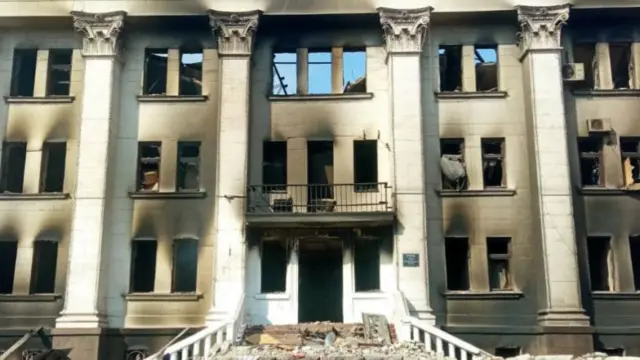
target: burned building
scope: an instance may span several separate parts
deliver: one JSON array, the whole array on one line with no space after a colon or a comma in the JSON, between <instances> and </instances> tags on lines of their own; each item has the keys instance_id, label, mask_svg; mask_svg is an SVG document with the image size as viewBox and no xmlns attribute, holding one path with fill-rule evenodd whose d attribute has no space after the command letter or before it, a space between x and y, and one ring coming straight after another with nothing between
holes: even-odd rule
<instances>
[{"instance_id":1,"label":"burned building","mask_svg":"<svg viewBox=\"0 0 640 360\"><path fill-rule=\"evenodd\" d=\"M639 356L640 226L635 218L640 182L640 6L623 0L554 2L350 0L303 1L255 0L74 2L9 0L0 2L0 84L5 90L0 112L0 350L7 350L31 329L47 328L50 346L31 338L10 356L27 359L52 347L69 350L71 359L142 359L155 354L177 359L210 354L213 344L232 343L246 325L286 325L313 322L360 323L366 314L381 315L394 325L396 338L412 339L461 360L486 352L504 357L525 352L540 354L582 354L595 351Z\"/></svg>"}]
</instances>

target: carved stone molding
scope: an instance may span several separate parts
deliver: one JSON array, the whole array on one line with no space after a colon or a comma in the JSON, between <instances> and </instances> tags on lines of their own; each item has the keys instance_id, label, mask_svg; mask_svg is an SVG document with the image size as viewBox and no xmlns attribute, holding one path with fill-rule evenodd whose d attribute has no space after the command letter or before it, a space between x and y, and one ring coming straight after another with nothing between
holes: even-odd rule
<instances>
[{"instance_id":1,"label":"carved stone molding","mask_svg":"<svg viewBox=\"0 0 640 360\"><path fill-rule=\"evenodd\" d=\"M126 12L122 11L103 13L90 13L74 11L70 13L73 17L75 30L79 32L83 35L83 48L82 52L84 56L118 56L119 46L118 40L124 24Z\"/></svg>"},{"instance_id":2,"label":"carved stone molding","mask_svg":"<svg viewBox=\"0 0 640 360\"><path fill-rule=\"evenodd\" d=\"M223 12L211 10L209 12L210 24L214 34L217 38L218 42L218 54L223 55L249 56L252 50L253 38L258 26L260 16L262 12L258 10L245 12Z\"/></svg>"},{"instance_id":3,"label":"carved stone molding","mask_svg":"<svg viewBox=\"0 0 640 360\"><path fill-rule=\"evenodd\" d=\"M380 16L380 20L384 33L384 37L387 53L420 53L422 50L431 16L432 7L427 7L415 9L397 9L380 7L377 10Z\"/></svg>"},{"instance_id":4,"label":"carved stone molding","mask_svg":"<svg viewBox=\"0 0 640 360\"><path fill-rule=\"evenodd\" d=\"M519 46L523 52L530 50L541 49L557 49L561 48L561 27L568 21L570 6L569 4L554 6L517 6L518 19L521 29L519 36Z\"/></svg>"}]
</instances>

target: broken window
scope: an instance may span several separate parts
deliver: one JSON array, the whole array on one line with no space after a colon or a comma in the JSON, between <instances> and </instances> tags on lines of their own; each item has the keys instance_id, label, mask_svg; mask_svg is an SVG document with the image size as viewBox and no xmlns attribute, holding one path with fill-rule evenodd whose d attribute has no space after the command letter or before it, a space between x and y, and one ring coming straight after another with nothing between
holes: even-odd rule
<instances>
[{"instance_id":1,"label":"broken window","mask_svg":"<svg viewBox=\"0 0 640 360\"><path fill-rule=\"evenodd\" d=\"M315 49L313 50L309 50L308 57L308 94L332 94L332 53L330 49L326 50Z\"/></svg>"},{"instance_id":2,"label":"broken window","mask_svg":"<svg viewBox=\"0 0 640 360\"><path fill-rule=\"evenodd\" d=\"M187 51L185 50L180 52L180 71L179 94L182 95L193 96L202 94L202 77L203 55L202 50L196 51Z\"/></svg>"},{"instance_id":3,"label":"broken window","mask_svg":"<svg viewBox=\"0 0 640 360\"><path fill-rule=\"evenodd\" d=\"M334 167L334 156L333 147L334 145L332 141L307 141L307 173L308 193L307 202L310 212L330 212L334 211L336 203L334 199L333 187Z\"/></svg>"},{"instance_id":4,"label":"broken window","mask_svg":"<svg viewBox=\"0 0 640 360\"><path fill-rule=\"evenodd\" d=\"M282 191L286 190L287 178L287 141L263 141L263 155L262 174L263 184L265 187L265 191Z\"/></svg>"},{"instance_id":5,"label":"broken window","mask_svg":"<svg viewBox=\"0 0 640 360\"><path fill-rule=\"evenodd\" d=\"M630 236L629 240L631 259L633 273L634 279L635 290L640 291L640 235Z\"/></svg>"},{"instance_id":6,"label":"broken window","mask_svg":"<svg viewBox=\"0 0 640 360\"><path fill-rule=\"evenodd\" d=\"M458 45L453 46L440 46L439 51L440 90L441 92L462 91L462 46Z\"/></svg>"},{"instance_id":7,"label":"broken window","mask_svg":"<svg viewBox=\"0 0 640 360\"><path fill-rule=\"evenodd\" d=\"M640 138L624 138L620 137L620 144L624 176L624 182L625 186L631 186L640 183Z\"/></svg>"},{"instance_id":8,"label":"broken window","mask_svg":"<svg viewBox=\"0 0 640 360\"><path fill-rule=\"evenodd\" d=\"M612 279L611 279L613 263L611 248L610 243L610 238L605 236L594 236L587 238L587 244L589 269L591 284L591 290L596 291L612 291Z\"/></svg>"},{"instance_id":9,"label":"broken window","mask_svg":"<svg viewBox=\"0 0 640 360\"><path fill-rule=\"evenodd\" d=\"M168 49L145 49L145 57L144 80L143 94L148 95L165 95L167 91L167 77L168 55Z\"/></svg>"},{"instance_id":10,"label":"broken window","mask_svg":"<svg viewBox=\"0 0 640 360\"><path fill-rule=\"evenodd\" d=\"M199 191L200 189L199 175L200 163L200 142L178 142L178 152L177 185L178 191Z\"/></svg>"},{"instance_id":11,"label":"broken window","mask_svg":"<svg viewBox=\"0 0 640 360\"><path fill-rule=\"evenodd\" d=\"M286 290L286 279L289 257L289 253L286 240L267 240L262 242L261 257L261 293L284 293Z\"/></svg>"},{"instance_id":12,"label":"broken window","mask_svg":"<svg viewBox=\"0 0 640 360\"><path fill-rule=\"evenodd\" d=\"M366 93L366 49L349 49L345 48L343 51L343 75L344 93Z\"/></svg>"},{"instance_id":13,"label":"broken window","mask_svg":"<svg viewBox=\"0 0 640 360\"><path fill-rule=\"evenodd\" d=\"M58 245L58 241L44 240L36 240L33 245L33 258L31 275L30 290L30 294L47 294L55 292L55 281L57 265Z\"/></svg>"},{"instance_id":14,"label":"broken window","mask_svg":"<svg viewBox=\"0 0 640 360\"><path fill-rule=\"evenodd\" d=\"M492 187L504 187L505 185L504 156L504 139L482 139L481 144L482 148L483 166L483 179L485 188Z\"/></svg>"},{"instance_id":15,"label":"broken window","mask_svg":"<svg viewBox=\"0 0 640 360\"><path fill-rule=\"evenodd\" d=\"M157 242L154 240L134 240L132 243L131 264L130 283L130 293L144 293L153 292L155 287L156 255L157 257Z\"/></svg>"},{"instance_id":16,"label":"broken window","mask_svg":"<svg viewBox=\"0 0 640 360\"><path fill-rule=\"evenodd\" d=\"M440 143L441 153L441 158L440 163L442 174L442 179L443 189L464 190L467 188L467 178L466 169L464 161L464 139L459 138L457 139L441 139Z\"/></svg>"},{"instance_id":17,"label":"broken window","mask_svg":"<svg viewBox=\"0 0 640 360\"><path fill-rule=\"evenodd\" d=\"M504 359L515 357L521 355L521 348L518 346L503 346L505 347L500 347L496 348L494 354L496 357L500 357Z\"/></svg>"},{"instance_id":18,"label":"broken window","mask_svg":"<svg viewBox=\"0 0 640 360\"><path fill-rule=\"evenodd\" d=\"M355 292L380 291L380 252L381 248L379 239L354 239L354 258Z\"/></svg>"},{"instance_id":19,"label":"broken window","mask_svg":"<svg viewBox=\"0 0 640 360\"><path fill-rule=\"evenodd\" d=\"M354 175L355 191L376 191L378 187L377 185L378 177L377 140L360 140L353 142L354 148Z\"/></svg>"},{"instance_id":20,"label":"broken window","mask_svg":"<svg viewBox=\"0 0 640 360\"><path fill-rule=\"evenodd\" d=\"M160 161L161 162L161 142L143 142L139 144L138 157L138 191L158 191L159 189Z\"/></svg>"},{"instance_id":21,"label":"broken window","mask_svg":"<svg viewBox=\"0 0 640 360\"><path fill-rule=\"evenodd\" d=\"M445 245L446 267L447 290L458 291L469 290L470 286L469 281L469 243L468 238L445 238Z\"/></svg>"},{"instance_id":22,"label":"broken window","mask_svg":"<svg viewBox=\"0 0 640 360\"><path fill-rule=\"evenodd\" d=\"M14 49L10 96L15 96L32 97L34 93L35 78L37 59L37 49Z\"/></svg>"},{"instance_id":23,"label":"broken window","mask_svg":"<svg viewBox=\"0 0 640 360\"><path fill-rule=\"evenodd\" d=\"M611 70L614 89L628 89L633 88L632 80L633 78L631 43L609 43Z\"/></svg>"},{"instance_id":24,"label":"broken window","mask_svg":"<svg viewBox=\"0 0 640 360\"><path fill-rule=\"evenodd\" d=\"M22 193L23 189L27 143L25 142L5 142L3 146L2 157L2 177L0 181L1 191L5 193Z\"/></svg>"},{"instance_id":25,"label":"broken window","mask_svg":"<svg viewBox=\"0 0 640 360\"><path fill-rule=\"evenodd\" d=\"M176 239L173 244L173 267L172 288L172 292L195 292L197 288L197 269L198 247L198 239Z\"/></svg>"},{"instance_id":26,"label":"broken window","mask_svg":"<svg viewBox=\"0 0 640 360\"><path fill-rule=\"evenodd\" d=\"M573 49L573 59L574 63L583 64L585 77L584 81L576 82L574 86L577 88L588 89L594 89L595 87L597 75L597 68L596 43L584 43L582 44L574 44Z\"/></svg>"},{"instance_id":27,"label":"broken window","mask_svg":"<svg viewBox=\"0 0 640 360\"><path fill-rule=\"evenodd\" d=\"M69 49L57 49L49 51L47 85L47 96L65 96L70 94L72 58L73 50Z\"/></svg>"},{"instance_id":28,"label":"broken window","mask_svg":"<svg viewBox=\"0 0 640 360\"><path fill-rule=\"evenodd\" d=\"M40 184L40 192L44 193L63 192L65 174L66 152L66 142L45 142L43 145Z\"/></svg>"},{"instance_id":29,"label":"broken window","mask_svg":"<svg viewBox=\"0 0 640 360\"><path fill-rule=\"evenodd\" d=\"M14 280L17 252L18 241L12 241L0 240L0 294L11 294L13 291Z\"/></svg>"},{"instance_id":30,"label":"broken window","mask_svg":"<svg viewBox=\"0 0 640 360\"><path fill-rule=\"evenodd\" d=\"M295 51L289 52L276 52L273 56L273 68L272 91L272 95L295 95L297 92L297 55Z\"/></svg>"},{"instance_id":31,"label":"broken window","mask_svg":"<svg viewBox=\"0 0 640 360\"><path fill-rule=\"evenodd\" d=\"M498 91L498 69L497 46L476 46L474 50L474 58L476 78L476 91Z\"/></svg>"},{"instance_id":32,"label":"broken window","mask_svg":"<svg viewBox=\"0 0 640 360\"><path fill-rule=\"evenodd\" d=\"M487 248L489 268L489 283L491 291L500 290L508 290L512 289L512 283L510 271L510 267L511 239L504 237L489 237L487 240Z\"/></svg>"},{"instance_id":33,"label":"broken window","mask_svg":"<svg viewBox=\"0 0 640 360\"><path fill-rule=\"evenodd\" d=\"M602 167L602 149L603 145L602 138L593 136L591 137L586 137L578 138L578 148L580 159L581 181L583 186L597 186L604 185L600 174L603 174Z\"/></svg>"}]
</instances>

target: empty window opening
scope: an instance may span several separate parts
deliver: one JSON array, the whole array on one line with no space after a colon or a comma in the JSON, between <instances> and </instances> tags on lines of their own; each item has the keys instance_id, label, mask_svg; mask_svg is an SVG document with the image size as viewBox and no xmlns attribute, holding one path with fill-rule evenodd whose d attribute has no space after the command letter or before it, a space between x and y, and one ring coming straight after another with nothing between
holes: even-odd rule
<instances>
[{"instance_id":1,"label":"empty window opening","mask_svg":"<svg viewBox=\"0 0 640 360\"><path fill-rule=\"evenodd\" d=\"M153 292L155 287L156 255L157 257L157 242L153 240L134 240L132 243L131 264L130 287L130 293L146 293Z\"/></svg>"},{"instance_id":2,"label":"empty window opening","mask_svg":"<svg viewBox=\"0 0 640 360\"><path fill-rule=\"evenodd\" d=\"M504 167L504 150L505 144L504 139L482 139L481 144L482 148L483 166L483 175L484 187L504 187L506 183Z\"/></svg>"},{"instance_id":3,"label":"empty window opening","mask_svg":"<svg viewBox=\"0 0 640 360\"><path fill-rule=\"evenodd\" d=\"M322 321L343 322L343 317L343 243L342 239L331 238L327 239L307 238L298 241L299 252L298 279L298 323Z\"/></svg>"},{"instance_id":4,"label":"empty window opening","mask_svg":"<svg viewBox=\"0 0 640 360\"><path fill-rule=\"evenodd\" d=\"M613 43L609 45L611 70L614 89L628 89L633 88L632 80L633 78L633 70L631 44L629 43Z\"/></svg>"},{"instance_id":5,"label":"empty window opening","mask_svg":"<svg viewBox=\"0 0 640 360\"><path fill-rule=\"evenodd\" d=\"M462 46L457 45L455 46L440 46L439 51L440 88L440 92L462 91Z\"/></svg>"},{"instance_id":6,"label":"empty window opening","mask_svg":"<svg viewBox=\"0 0 640 360\"><path fill-rule=\"evenodd\" d=\"M178 191L196 191L200 190L200 142L178 142L178 159L177 178L176 180Z\"/></svg>"},{"instance_id":7,"label":"empty window opening","mask_svg":"<svg viewBox=\"0 0 640 360\"><path fill-rule=\"evenodd\" d=\"M139 144L138 172L138 190L145 191L159 191L159 183L161 152L161 142L144 142Z\"/></svg>"},{"instance_id":8,"label":"empty window opening","mask_svg":"<svg viewBox=\"0 0 640 360\"><path fill-rule=\"evenodd\" d=\"M489 283L491 291L502 290L512 290L512 281L510 271L511 243L511 239L506 237L489 237L487 240L487 248L489 268Z\"/></svg>"},{"instance_id":9,"label":"empty window opening","mask_svg":"<svg viewBox=\"0 0 640 360\"><path fill-rule=\"evenodd\" d=\"M640 138L620 138L620 144L624 176L624 182L625 186L631 186L640 183Z\"/></svg>"},{"instance_id":10,"label":"empty window opening","mask_svg":"<svg viewBox=\"0 0 640 360\"><path fill-rule=\"evenodd\" d=\"M37 59L37 49L15 49L14 52L11 85L11 90L10 92L11 96L17 96L32 97L34 94L35 78Z\"/></svg>"},{"instance_id":11,"label":"empty window opening","mask_svg":"<svg viewBox=\"0 0 640 360\"><path fill-rule=\"evenodd\" d=\"M143 94L148 95L164 95L167 91L167 77L168 55L168 49L146 49L145 52L144 86L143 90Z\"/></svg>"},{"instance_id":12,"label":"empty window opening","mask_svg":"<svg viewBox=\"0 0 640 360\"><path fill-rule=\"evenodd\" d=\"M307 203L311 212L328 212L333 211L335 204L333 190L331 185L333 182L333 141L308 141L307 144L308 157L307 161L308 167L308 199Z\"/></svg>"},{"instance_id":13,"label":"empty window opening","mask_svg":"<svg viewBox=\"0 0 640 360\"><path fill-rule=\"evenodd\" d=\"M282 191L286 190L287 178L287 141L263 141L263 148L262 179L266 191Z\"/></svg>"},{"instance_id":14,"label":"empty window opening","mask_svg":"<svg viewBox=\"0 0 640 360\"><path fill-rule=\"evenodd\" d=\"M447 289L453 291L460 291L469 290L470 286L469 279L469 243L468 238L445 238L445 249L446 263Z\"/></svg>"},{"instance_id":15,"label":"empty window opening","mask_svg":"<svg viewBox=\"0 0 640 360\"><path fill-rule=\"evenodd\" d=\"M573 49L573 61L579 64L583 64L585 77L584 81L575 82L574 88L589 89L594 89L596 84L595 83L597 68L596 43L582 43L580 44L574 44Z\"/></svg>"},{"instance_id":16,"label":"empty window opening","mask_svg":"<svg viewBox=\"0 0 640 360\"><path fill-rule=\"evenodd\" d=\"M27 143L25 142L5 142L3 147L2 158L2 168L1 191L5 193L22 193L23 189Z\"/></svg>"},{"instance_id":17,"label":"empty window opening","mask_svg":"<svg viewBox=\"0 0 640 360\"><path fill-rule=\"evenodd\" d=\"M316 49L314 50L309 50L308 57L308 94L328 94L332 93L332 55L331 50L324 50Z\"/></svg>"},{"instance_id":18,"label":"empty window opening","mask_svg":"<svg viewBox=\"0 0 640 360\"><path fill-rule=\"evenodd\" d=\"M0 294L11 294L13 290L15 271L17 252L17 241L0 241Z\"/></svg>"},{"instance_id":19,"label":"empty window opening","mask_svg":"<svg viewBox=\"0 0 640 360\"><path fill-rule=\"evenodd\" d=\"M33 246L33 257L31 277L30 288L30 293L35 294L47 294L55 292L55 281L57 265L58 249L58 241L39 240L34 242Z\"/></svg>"},{"instance_id":20,"label":"empty window opening","mask_svg":"<svg viewBox=\"0 0 640 360\"><path fill-rule=\"evenodd\" d=\"M202 95L202 79L203 57L202 49L198 51L181 51L180 56L180 70L179 93L180 95L193 96Z\"/></svg>"},{"instance_id":21,"label":"empty window opening","mask_svg":"<svg viewBox=\"0 0 640 360\"><path fill-rule=\"evenodd\" d=\"M65 96L70 94L72 60L73 50L69 49L56 49L49 51L47 85L47 95L52 96Z\"/></svg>"},{"instance_id":22,"label":"empty window opening","mask_svg":"<svg viewBox=\"0 0 640 360\"><path fill-rule=\"evenodd\" d=\"M355 292L380 291L380 254L381 248L379 239L355 239L353 248L354 252Z\"/></svg>"},{"instance_id":23,"label":"empty window opening","mask_svg":"<svg viewBox=\"0 0 640 360\"><path fill-rule=\"evenodd\" d=\"M584 137L582 138L578 138L578 148L580 159L581 182L583 186L598 186L603 184L601 174L603 174L602 167L602 151L603 145L602 138L598 137Z\"/></svg>"},{"instance_id":24,"label":"empty window opening","mask_svg":"<svg viewBox=\"0 0 640 360\"><path fill-rule=\"evenodd\" d=\"M634 280L635 291L640 291L640 235L630 236L629 241L632 266Z\"/></svg>"},{"instance_id":25,"label":"empty window opening","mask_svg":"<svg viewBox=\"0 0 640 360\"><path fill-rule=\"evenodd\" d=\"M466 167L464 161L464 139L459 138L457 139L441 139L440 144L441 152L440 167L441 165L443 189L464 190L467 188L467 178Z\"/></svg>"},{"instance_id":26,"label":"empty window opening","mask_svg":"<svg viewBox=\"0 0 640 360\"><path fill-rule=\"evenodd\" d=\"M268 240L262 242L261 257L261 293L282 293L286 292L287 269L290 255L287 241L283 240Z\"/></svg>"},{"instance_id":27,"label":"empty window opening","mask_svg":"<svg viewBox=\"0 0 640 360\"><path fill-rule=\"evenodd\" d=\"M521 355L521 348L518 346L503 346L505 347L500 347L496 348L494 354L496 357L500 357L504 359L515 357Z\"/></svg>"},{"instance_id":28,"label":"empty window opening","mask_svg":"<svg viewBox=\"0 0 640 360\"><path fill-rule=\"evenodd\" d=\"M476 46L474 50L474 58L476 78L476 91L498 91L498 67L497 46Z\"/></svg>"},{"instance_id":29,"label":"empty window opening","mask_svg":"<svg viewBox=\"0 0 640 360\"><path fill-rule=\"evenodd\" d=\"M172 288L172 292L195 292L197 288L197 277L198 239L178 239L174 241L173 248L173 265Z\"/></svg>"},{"instance_id":30,"label":"empty window opening","mask_svg":"<svg viewBox=\"0 0 640 360\"><path fill-rule=\"evenodd\" d=\"M288 52L276 52L273 57L273 68L272 91L272 95L293 95L297 94L297 55L295 51Z\"/></svg>"},{"instance_id":31,"label":"empty window opening","mask_svg":"<svg viewBox=\"0 0 640 360\"><path fill-rule=\"evenodd\" d=\"M43 144L42 157L42 162L40 182L40 192L46 193L63 192L66 162L66 142L47 142Z\"/></svg>"},{"instance_id":32,"label":"empty window opening","mask_svg":"<svg viewBox=\"0 0 640 360\"><path fill-rule=\"evenodd\" d=\"M377 144L377 140L362 140L358 141L354 141L354 173L355 191L376 191L378 188L377 184L378 180L378 167Z\"/></svg>"},{"instance_id":33,"label":"empty window opening","mask_svg":"<svg viewBox=\"0 0 640 360\"><path fill-rule=\"evenodd\" d=\"M366 93L366 49L349 49L345 48L343 51L343 84L345 84L343 93Z\"/></svg>"},{"instance_id":34,"label":"empty window opening","mask_svg":"<svg viewBox=\"0 0 640 360\"><path fill-rule=\"evenodd\" d=\"M596 291L612 291L613 280L611 277L613 273L613 261L610 241L610 237L597 236L587 238L589 269L591 284L591 290Z\"/></svg>"}]
</instances>

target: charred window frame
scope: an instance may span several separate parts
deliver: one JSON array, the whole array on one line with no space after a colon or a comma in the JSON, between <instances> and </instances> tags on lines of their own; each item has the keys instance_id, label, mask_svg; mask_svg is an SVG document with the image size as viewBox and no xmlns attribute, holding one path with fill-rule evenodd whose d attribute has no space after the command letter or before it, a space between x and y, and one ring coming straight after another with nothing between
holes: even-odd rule
<instances>
[{"instance_id":1,"label":"charred window frame","mask_svg":"<svg viewBox=\"0 0 640 360\"><path fill-rule=\"evenodd\" d=\"M463 138L446 138L448 139L440 139L442 180L442 188L448 190L466 190L468 186L466 170L464 159L464 147L465 143Z\"/></svg>"},{"instance_id":2,"label":"charred window frame","mask_svg":"<svg viewBox=\"0 0 640 360\"><path fill-rule=\"evenodd\" d=\"M176 176L177 191L200 191L200 162L201 164L200 154L201 142L178 142L178 164Z\"/></svg>"},{"instance_id":3,"label":"charred window frame","mask_svg":"<svg viewBox=\"0 0 640 360\"><path fill-rule=\"evenodd\" d=\"M366 48L343 48L343 80L344 88L343 93L367 93L366 76L366 69L367 63Z\"/></svg>"},{"instance_id":4,"label":"charred window frame","mask_svg":"<svg viewBox=\"0 0 640 360\"><path fill-rule=\"evenodd\" d=\"M604 186L603 176L604 172L603 165L603 141L602 137L596 136L591 136L589 137L582 137L578 138L578 149L580 161L581 180L581 184L583 187L596 186Z\"/></svg>"},{"instance_id":5,"label":"charred window frame","mask_svg":"<svg viewBox=\"0 0 640 360\"><path fill-rule=\"evenodd\" d=\"M587 239L587 249L589 265L589 269L591 288L592 291L612 291L614 283L612 277L614 273L614 268L613 255L611 245L611 238L608 236L589 236Z\"/></svg>"},{"instance_id":6,"label":"charred window frame","mask_svg":"<svg viewBox=\"0 0 640 360\"><path fill-rule=\"evenodd\" d=\"M264 141L263 144L262 182L267 192L278 191L286 191L287 179L287 141Z\"/></svg>"},{"instance_id":7,"label":"charred window frame","mask_svg":"<svg viewBox=\"0 0 640 360\"><path fill-rule=\"evenodd\" d=\"M142 191L155 192L159 191L160 172L161 160L161 142L140 142L138 148L138 171L137 190Z\"/></svg>"},{"instance_id":8,"label":"charred window frame","mask_svg":"<svg viewBox=\"0 0 640 360\"><path fill-rule=\"evenodd\" d=\"M50 294L55 292L55 283L57 266L58 250L59 241L51 240L36 240L33 245L33 257L31 273L30 290L30 294Z\"/></svg>"},{"instance_id":9,"label":"charred window frame","mask_svg":"<svg viewBox=\"0 0 640 360\"><path fill-rule=\"evenodd\" d=\"M297 95L297 64L298 60L296 51L288 49L289 50L276 51L273 56L273 63L272 67L273 71L272 84L272 95Z\"/></svg>"},{"instance_id":10,"label":"charred window frame","mask_svg":"<svg viewBox=\"0 0 640 360\"><path fill-rule=\"evenodd\" d=\"M72 67L73 49L49 49L47 81L47 96L67 96L70 94L71 74Z\"/></svg>"},{"instance_id":11,"label":"charred window frame","mask_svg":"<svg viewBox=\"0 0 640 360\"><path fill-rule=\"evenodd\" d=\"M17 254L18 242L14 240L10 241L4 239L0 239L0 294L11 294L13 291L14 279L15 275Z\"/></svg>"},{"instance_id":12,"label":"charred window frame","mask_svg":"<svg viewBox=\"0 0 640 360\"><path fill-rule=\"evenodd\" d=\"M157 241L154 239L134 239L132 242L131 265L130 282L130 293L149 293L154 292L155 286L155 279L157 252Z\"/></svg>"},{"instance_id":13,"label":"charred window frame","mask_svg":"<svg viewBox=\"0 0 640 360\"><path fill-rule=\"evenodd\" d=\"M377 140L355 140L353 143L354 157L353 161L355 190L357 192L378 192L378 153L377 148L378 144Z\"/></svg>"},{"instance_id":14,"label":"charred window frame","mask_svg":"<svg viewBox=\"0 0 640 360\"><path fill-rule=\"evenodd\" d=\"M447 289L451 291L465 291L470 289L469 270L470 253L469 248L469 239L466 237L447 237L445 240L446 277Z\"/></svg>"},{"instance_id":15,"label":"charred window frame","mask_svg":"<svg viewBox=\"0 0 640 360\"><path fill-rule=\"evenodd\" d=\"M612 79L614 89L633 89L632 79L633 81L633 61L631 43L610 43L609 46L610 60Z\"/></svg>"},{"instance_id":16,"label":"charred window frame","mask_svg":"<svg viewBox=\"0 0 640 360\"><path fill-rule=\"evenodd\" d=\"M263 240L261 243L261 293L286 293L287 272L290 255L291 250L287 241L282 239L276 240Z\"/></svg>"},{"instance_id":17,"label":"charred window frame","mask_svg":"<svg viewBox=\"0 0 640 360\"><path fill-rule=\"evenodd\" d=\"M507 237L487 237L487 249L489 272L489 283L491 291L513 290L513 284L511 272L511 266L510 262L512 249L511 238Z\"/></svg>"},{"instance_id":18,"label":"charred window frame","mask_svg":"<svg viewBox=\"0 0 640 360\"><path fill-rule=\"evenodd\" d=\"M439 56L440 88L440 92L447 92L462 91L462 45L441 45L438 52Z\"/></svg>"},{"instance_id":19,"label":"charred window frame","mask_svg":"<svg viewBox=\"0 0 640 360\"><path fill-rule=\"evenodd\" d=\"M59 193L63 192L66 166L66 142L46 142L43 144L42 155L42 162L40 176L40 193Z\"/></svg>"},{"instance_id":20,"label":"charred window frame","mask_svg":"<svg viewBox=\"0 0 640 360\"><path fill-rule=\"evenodd\" d=\"M621 155L622 159L624 182L625 186L631 186L640 183L640 138L636 137L621 137L620 140Z\"/></svg>"},{"instance_id":21,"label":"charred window frame","mask_svg":"<svg viewBox=\"0 0 640 360\"><path fill-rule=\"evenodd\" d=\"M308 77L307 84L307 93L320 95L325 94L330 94L333 92L332 75L333 54L331 49L315 48L317 49L309 49L307 60Z\"/></svg>"},{"instance_id":22,"label":"charred window frame","mask_svg":"<svg viewBox=\"0 0 640 360\"><path fill-rule=\"evenodd\" d=\"M359 239L354 239L353 246L354 268L354 283L356 292L371 292L380 291L380 259L381 243L380 239Z\"/></svg>"},{"instance_id":23,"label":"charred window frame","mask_svg":"<svg viewBox=\"0 0 640 360\"><path fill-rule=\"evenodd\" d=\"M596 78L595 74L597 70L597 60L596 43L578 43L573 45L573 62L583 64L585 76L584 81L574 82L572 86L575 89L591 90L596 88L595 80Z\"/></svg>"},{"instance_id":24,"label":"charred window frame","mask_svg":"<svg viewBox=\"0 0 640 360\"><path fill-rule=\"evenodd\" d=\"M13 60L10 96L30 97L34 97L35 76L36 72L37 56L38 49L15 49L13 55Z\"/></svg>"},{"instance_id":25,"label":"charred window frame","mask_svg":"<svg viewBox=\"0 0 640 360\"><path fill-rule=\"evenodd\" d=\"M634 235L629 237L630 256L631 258L632 268L634 279L634 287L636 291L640 291L640 235Z\"/></svg>"},{"instance_id":26,"label":"charred window frame","mask_svg":"<svg viewBox=\"0 0 640 360\"><path fill-rule=\"evenodd\" d=\"M489 138L489 139L481 139L483 166L483 183L485 188L504 188L506 184L505 157L505 138Z\"/></svg>"},{"instance_id":27,"label":"charred window frame","mask_svg":"<svg viewBox=\"0 0 640 360\"><path fill-rule=\"evenodd\" d=\"M474 57L476 84L476 91L481 92L499 91L499 68L498 49L497 45L476 45L474 49ZM492 57L496 60L491 61Z\"/></svg>"},{"instance_id":28,"label":"charred window frame","mask_svg":"<svg viewBox=\"0 0 640 360\"><path fill-rule=\"evenodd\" d=\"M27 145L27 142L4 142L2 154L2 175L0 179L0 191L4 193L23 193L23 186L25 170Z\"/></svg>"},{"instance_id":29,"label":"charred window frame","mask_svg":"<svg viewBox=\"0 0 640 360\"><path fill-rule=\"evenodd\" d=\"M199 243L197 239L186 238L184 239L175 239L173 243L173 261L172 284L172 293L192 293L196 291L197 287L198 250Z\"/></svg>"},{"instance_id":30,"label":"charred window frame","mask_svg":"<svg viewBox=\"0 0 640 360\"><path fill-rule=\"evenodd\" d=\"M202 84L203 62L203 53L202 49L181 49L180 54L180 68L179 95L184 96L197 96L202 95Z\"/></svg>"},{"instance_id":31,"label":"charred window frame","mask_svg":"<svg viewBox=\"0 0 640 360\"><path fill-rule=\"evenodd\" d=\"M144 78L143 95L167 95L167 79L168 57L168 49L165 48L161 49L145 49Z\"/></svg>"}]
</instances>

